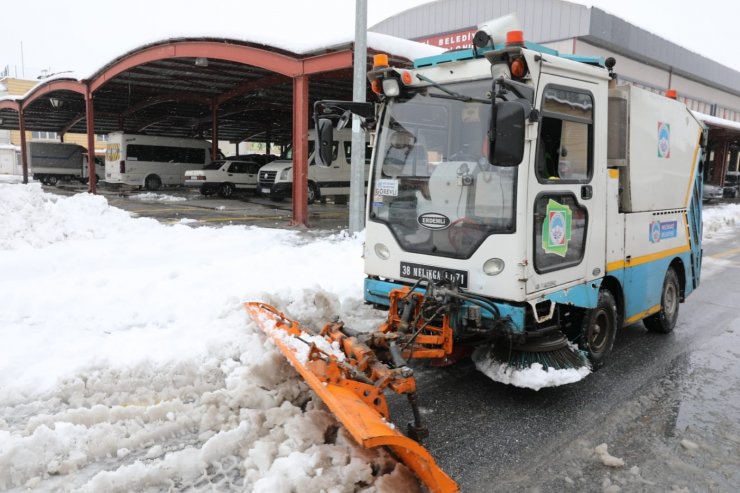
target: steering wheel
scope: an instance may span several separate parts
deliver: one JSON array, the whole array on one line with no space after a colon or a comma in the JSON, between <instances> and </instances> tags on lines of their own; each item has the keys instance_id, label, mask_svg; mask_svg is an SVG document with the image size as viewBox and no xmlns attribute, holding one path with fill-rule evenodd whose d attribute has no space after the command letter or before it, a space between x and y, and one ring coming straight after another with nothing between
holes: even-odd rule
<instances>
[{"instance_id":1,"label":"steering wheel","mask_svg":"<svg viewBox=\"0 0 740 493\"><path fill-rule=\"evenodd\" d=\"M459 252L462 248L478 242L485 235L485 225L478 220L467 217L461 217L451 223L448 229L448 240L454 249Z\"/></svg>"}]
</instances>

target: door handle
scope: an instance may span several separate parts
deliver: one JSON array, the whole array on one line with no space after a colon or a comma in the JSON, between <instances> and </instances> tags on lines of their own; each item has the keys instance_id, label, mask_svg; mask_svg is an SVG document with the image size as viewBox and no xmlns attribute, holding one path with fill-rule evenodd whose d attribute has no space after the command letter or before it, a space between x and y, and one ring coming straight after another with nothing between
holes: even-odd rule
<instances>
[{"instance_id":1,"label":"door handle","mask_svg":"<svg viewBox=\"0 0 740 493\"><path fill-rule=\"evenodd\" d=\"M593 196L593 190L591 185L583 185L581 188L581 199L586 200L591 199Z\"/></svg>"}]
</instances>

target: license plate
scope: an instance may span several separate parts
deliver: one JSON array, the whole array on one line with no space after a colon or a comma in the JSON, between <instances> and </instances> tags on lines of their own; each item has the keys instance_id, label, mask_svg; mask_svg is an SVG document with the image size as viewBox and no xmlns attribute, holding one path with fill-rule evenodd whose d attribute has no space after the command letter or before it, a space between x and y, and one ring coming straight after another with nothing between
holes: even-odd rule
<instances>
[{"instance_id":1,"label":"license plate","mask_svg":"<svg viewBox=\"0 0 740 493\"><path fill-rule=\"evenodd\" d=\"M402 277L414 279L426 278L435 281L447 280L462 288L467 288L468 280L468 272L460 270L444 268L433 266L405 262L401 262L400 267L400 274Z\"/></svg>"},{"instance_id":2,"label":"license plate","mask_svg":"<svg viewBox=\"0 0 740 493\"><path fill-rule=\"evenodd\" d=\"M270 189L268 188L263 188L262 187L261 192L265 194L269 194L270 193Z\"/></svg>"}]
</instances>

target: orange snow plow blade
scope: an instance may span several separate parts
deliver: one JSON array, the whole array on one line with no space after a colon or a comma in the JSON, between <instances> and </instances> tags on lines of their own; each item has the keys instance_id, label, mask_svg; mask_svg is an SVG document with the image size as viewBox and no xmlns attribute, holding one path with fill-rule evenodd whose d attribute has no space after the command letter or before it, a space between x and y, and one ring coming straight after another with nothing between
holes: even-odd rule
<instances>
[{"instance_id":1,"label":"orange snow plow blade","mask_svg":"<svg viewBox=\"0 0 740 493\"><path fill-rule=\"evenodd\" d=\"M387 406L383 390L387 386L399 393L415 393L415 380L377 362L366 346L349 337L330 337L328 333L336 334L334 325L328 323L321 334L326 343L339 342L347 359L322 349L316 345L317 338L310 330L287 318L272 306L258 302L246 302L245 307L250 316L271 339L312 389L322 400L358 443L366 448L386 447L408 467L412 470L431 492L450 493L459 491L457 484L439 468L430 453L416 441L402 434L390 424Z\"/></svg>"}]
</instances>

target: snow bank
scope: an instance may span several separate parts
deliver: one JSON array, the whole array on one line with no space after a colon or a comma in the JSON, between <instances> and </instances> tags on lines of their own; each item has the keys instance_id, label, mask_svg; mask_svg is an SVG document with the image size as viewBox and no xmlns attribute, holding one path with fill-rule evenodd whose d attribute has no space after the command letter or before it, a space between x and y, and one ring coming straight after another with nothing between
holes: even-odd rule
<instances>
[{"instance_id":1,"label":"snow bank","mask_svg":"<svg viewBox=\"0 0 740 493\"><path fill-rule=\"evenodd\" d=\"M713 207L705 207L702 214L703 220L703 240L709 242L715 241L723 236L731 230L736 230L740 225L740 204L726 204Z\"/></svg>"},{"instance_id":2,"label":"snow bank","mask_svg":"<svg viewBox=\"0 0 740 493\"><path fill-rule=\"evenodd\" d=\"M39 186L0 185L0 326L4 343L0 347L0 489L26 490L124 491L195 490L342 492L419 491L413 474L380 451L359 449L250 320L242 308L242 301L261 298L314 328L338 314L358 328L376 326L381 316L362 304L361 237L336 236L311 240L293 231L242 227L192 228L181 225L165 226L108 206L104 198L85 194L66 198L44 193Z\"/></svg>"}]
</instances>

